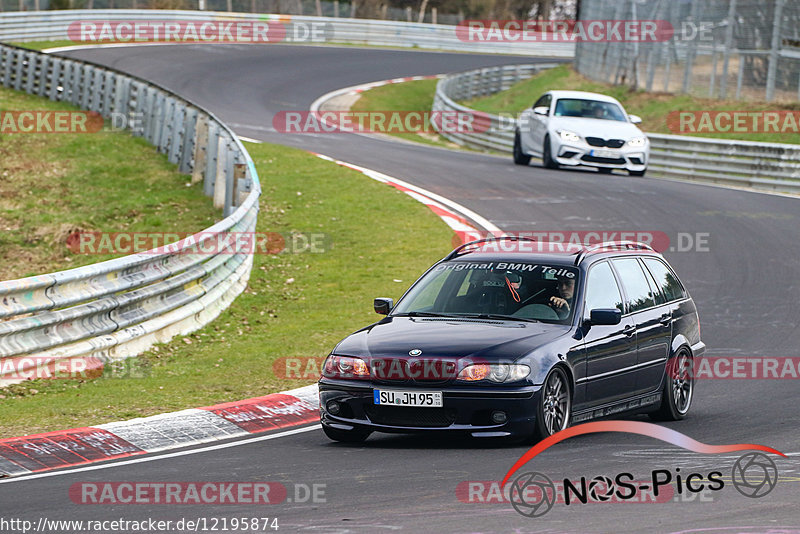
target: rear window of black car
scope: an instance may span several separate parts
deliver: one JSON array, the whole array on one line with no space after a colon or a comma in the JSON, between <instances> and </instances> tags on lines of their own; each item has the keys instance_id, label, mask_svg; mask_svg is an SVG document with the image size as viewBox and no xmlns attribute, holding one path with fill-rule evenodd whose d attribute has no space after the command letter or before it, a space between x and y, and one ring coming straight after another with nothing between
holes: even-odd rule
<instances>
[{"instance_id":1,"label":"rear window of black car","mask_svg":"<svg viewBox=\"0 0 800 534\"><path fill-rule=\"evenodd\" d=\"M644 262L648 269L655 279L667 301L679 300L686 297L684 289L679 281L672 271L662 262L654 258L644 258Z\"/></svg>"},{"instance_id":2,"label":"rear window of black car","mask_svg":"<svg viewBox=\"0 0 800 534\"><path fill-rule=\"evenodd\" d=\"M628 312L635 312L655 306L655 295L653 290L650 286L639 262L635 257L630 258L620 258L612 260L619 275L627 297Z\"/></svg>"}]
</instances>

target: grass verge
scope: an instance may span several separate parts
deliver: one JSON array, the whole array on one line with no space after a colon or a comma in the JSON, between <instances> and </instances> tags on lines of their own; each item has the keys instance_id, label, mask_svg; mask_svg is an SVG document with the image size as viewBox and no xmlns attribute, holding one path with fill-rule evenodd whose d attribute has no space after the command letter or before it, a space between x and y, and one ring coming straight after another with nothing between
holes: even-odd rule
<instances>
[{"instance_id":1,"label":"grass verge","mask_svg":"<svg viewBox=\"0 0 800 534\"><path fill-rule=\"evenodd\" d=\"M96 133L80 133L0 134L0 251L0 281L75 267L110 259L113 255L74 254L67 247L67 236L75 231L126 232L175 232L198 231L211 225L222 215L202 193L201 184L194 185L148 143L125 132L100 131ZM0 87L0 111L73 111L78 109L69 104L55 102Z\"/></svg>"},{"instance_id":2,"label":"grass verge","mask_svg":"<svg viewBox=\"0 0 800 534\"><path fill-rule=\"evenodd\" d=\"M477 110L495 114L504 113L516 116L524 109L530 106L547 90L574 90L596 92L609 95L619 100L629 113L641 116L643 120L641 127L644 132L671 134L666 118L671 111L754 111L800 110L800 102L788 103L775 103L729 100L705 99L689 95L639 91L632 90L626 87L592 81L579 74L569 65L563 65L542 72L530 79L517 83L508 90L485 97L462 103ZM798 143L797 133L770 133L746 134L738 133L711 133L691 134L696 136L719 138L782 143Z\"/></svg>"},{"instance_id":3,"label":"grass verge","mask_svg":"<svg viewBox=\"0 0 800 534\"><path fill-rule=\"evenodd\" d=\"M355 112L396 111L400 112L417 111L423 113L429 113L432 108L436 85L439 80L433 79L418 80L381 86L362 92L360 97L350 109ZM457 144L451 142L439 135L433 128L430 121L426 119L421 127L412 132L390 133L392 136L421 143L451 148L459 148Z\"/></svg>"},{"instance_id":4,"label":"grass verge","mask_svg":"<svg viewBox=\"0 0 800 534\"><path fill-rule=\"evenodd\" d=\"M0 391L0 436L7 437L87 425L236 400L305 385L311 380L285 380L273 373L273 363L280 357L325 357L341 337L376 320L370 301L377 296L398 297L426 267L450 250L452 233L429 209L402 193L346 168L327 162L300 150L264 144L247 144L263 185L258 231L307 234L324 232L328 246L324 253L299 252L257 256L248 289L214 322L191 335L156 347L139 357L141 378L112 378L29 381Z\"/></svg>"},{"instance_id":5,"label":"grass verge","mask_svg":"<svg viewBox=\"0 0 800 534\"><path fill-rule=\"evenodd\" d=\"M39 51L50 48L72 46L80 44L70 40L57 40L53 41L44 41L22 42L9 43L16 46Z\"/></svg>"}]
</instances>

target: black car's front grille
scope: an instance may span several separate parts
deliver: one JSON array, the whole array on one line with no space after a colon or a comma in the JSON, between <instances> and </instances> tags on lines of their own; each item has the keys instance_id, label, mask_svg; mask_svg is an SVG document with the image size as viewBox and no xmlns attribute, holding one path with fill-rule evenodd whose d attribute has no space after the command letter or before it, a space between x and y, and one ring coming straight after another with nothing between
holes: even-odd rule
<instances>
[{"instance_id":1,"label":"black car's front grille","mask_svg":"<svg viewBox=\"0 0 800 534\"><path fill-rule=\"evenodd\" d=\"M366 405L364 409L368 417L373 423L390 426L413 427L446 427L451 425L456 419L456 410L443 408L426 408Z\"/></svg>"},{"instance_id":2,"label":"black car's front grille","mask_svg":"<svg viewBox=\"0 0 800 534\"><path fill-rule=\"evenodd\" d=\"M617 148L621 148L625 143L625 141L620 139L605 139L597 137L586 137L586 142L591 146L600 147Z\"/></svg>"},{"instance_id":3,"label":"black car's front grille","mask_svg":"<svg viewBox=\"0 0 800 534\"><path fill-rule=\"evenodd\" d=\"M612 164L625 164L624 158L606 158L588 155L584 155L581 159L587 162L601 163Z\"/></svg>"}]
</instances>

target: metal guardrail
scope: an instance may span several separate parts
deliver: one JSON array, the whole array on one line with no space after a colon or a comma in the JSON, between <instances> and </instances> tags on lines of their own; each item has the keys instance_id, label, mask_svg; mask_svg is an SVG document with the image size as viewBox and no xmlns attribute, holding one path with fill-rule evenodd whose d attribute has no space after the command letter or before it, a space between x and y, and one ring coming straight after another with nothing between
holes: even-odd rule
<instances>
[{"instance_id":1,"label":"metal guardrail","mask_svg":"<svg viewBox=\"0 0 800 534\"><path fill-rule=\"evenodd\" d=\"M457 51L461 52L523 55L531 57L574 57L575 43L559 42L485 42L461 40L455 26L434 24L362 19L356 19L222 12L177 10L171 11L111 9L99 10L69 10L61 11L0 13L0 41L69 40L68 30L69 24L78 21L143 21L148 20L171 21L250 21L273 22L283 24L285 31L284 42L316 44L325 43L349 43L367 45ZM306 31L316 26L317 32Z\"/></svg>"},{"instance_id":2,"label":"metal guardrail","mask_svg":"<svg viewBox=\"0 0 800 534\"><path fill-rule=\"evenodd\" d=\"M112 112L141 117L141 127L132 132L150 142L184 173L191 173L193 183L203 181L206 195L213 196L215 206L223 209L226 218L209 228L171 246L74 269L0 283L0 383L18 382L19 373L52 366L61 358L88 357L104 362L137 355L154 343L196 330L216 317L246 286L252 265L252 254L240 249L233 240L234 233L255 231L261 189L253 162L236 135L210 112L161 87L115 70L88 63L0 44L0 85L58 101L68 102L108 118Z\"/></svg>"},{"instance_id":3,"label":"metal guardrail","mask_svg":"<svg viewBox=\"0 0 800 534\"><path fill-rule=\"evenodd\" d=\"M647 133L651 143L651 150L648 173L663 177L746 187L757 189L800 193L800 145L755 142ZM456 143L474 148L511 153L517 121L512 117L503 117L473 110L456 102L503 91L515 83L553 65L512 65L480 69L448 76L438 81L432 110L439 113L456 111L474 114L474 127L472 132L439 131L441 135Z\"/></svg>"}]
</instances>

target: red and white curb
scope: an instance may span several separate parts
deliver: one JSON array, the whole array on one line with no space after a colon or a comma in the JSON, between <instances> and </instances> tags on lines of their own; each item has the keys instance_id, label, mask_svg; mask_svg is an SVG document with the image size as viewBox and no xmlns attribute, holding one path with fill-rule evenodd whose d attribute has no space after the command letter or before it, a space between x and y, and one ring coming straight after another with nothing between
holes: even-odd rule
<instances>
[{"instance_id":1,"label":"red and white curb","mask_svg":"<svg viewBox=\"0 0 800 534\"><path fill-rule=\"evenodd\" d=\"M319 405L317 388L316 384L285 392L201 408L185 410L101 425L0 440L0 476L16 476L179 448L313 423L319 420Z\"/></svg>"}]
</instances>

